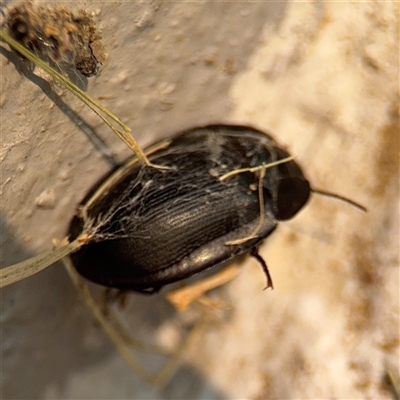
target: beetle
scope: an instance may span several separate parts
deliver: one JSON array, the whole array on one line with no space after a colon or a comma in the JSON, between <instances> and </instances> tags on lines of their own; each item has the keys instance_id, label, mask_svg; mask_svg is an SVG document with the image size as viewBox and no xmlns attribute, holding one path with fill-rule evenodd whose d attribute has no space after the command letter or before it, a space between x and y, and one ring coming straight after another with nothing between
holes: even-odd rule
<instances>
[{"instance_id":1,"label":"beetle","mask_svg":"<svg viewBox=\"0 0 400 400\"><path fill-rule=\"evenodd\" d=\"M216 267L248 252L259 261L267 277L267 287L274 288L267 266L257 251L262 242L274 231L280 221L291 219L305 206L312 192L338 198L362 209L360 205L338 195L313 189L299 166L270 135L249 127L232 125L209 125L184 131L172 138L158 143L146 151L149 163L144 162L137 156L129 160L93 187L83 201L70 225L68 240L58 244L55 249L0 271L0 287L6 286L32 275L62 259L71 278L89 308L129 365L147 382L158 385L166 383L176 370L181 352L173 351L170 359L155 376L148 374L129 351L129 346L138 342L131 339L116 317L103 308L91 295L90 291L79 275L93 282L108 287L150 294L158 291L163 287ZM184 349L202 328L203 320L191 330L180 349ZM168 296L171 303L183 309L182 304Z\"/></svg>"},{"instance_id":2,"label":"beetle","mask_svg":"<svg viewBox=\"0 0 400 400\"><path fill-rule=\"evenodd\" d=\"M291 160L266 170L262 179L260 197L259 183L260 177L255 173L247 170L222 181L220 177L231 171L251 168L288 158L289 154L268 135L253 128L233 125L210 125L184 131L172 138L167 147L159 149L149 156L151 163L167 167L162 169L127 163L107 177L104 183L92 189L82 205L83 211L73 219L70 228L70 241L74 240L90 225L91 239L70 256L77 271L86 278L103 286L146 293L154 293L164 286L189 277L222 264L244 253L251 252L261 263L267 276L267 286L272 287L272 282L265 264L256 249L277 227L278 222L292 218L306 203L310 195L310 185L298 164ZM255 234L244 240L240 240L254 230Z\"/></svg>"}]
</instances>

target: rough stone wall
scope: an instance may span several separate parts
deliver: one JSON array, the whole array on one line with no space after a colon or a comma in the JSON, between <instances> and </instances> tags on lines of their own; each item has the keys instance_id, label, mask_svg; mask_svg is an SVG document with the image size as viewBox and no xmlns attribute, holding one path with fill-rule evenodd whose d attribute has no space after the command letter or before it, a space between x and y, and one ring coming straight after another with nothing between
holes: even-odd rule
<instances>
[{"instance_id":1,"label":"rough stone wall","mask_svg":"<svg viewBox=\"0 0 400 400\"><path fill-rule=\"evenodd\" d=\"M255 261L248 260L240 276L215 294L233 305L225 319L214 322L186 354L182 368L164 390L147 386L131 371L85 310L60 264L1 292L2 366L2 399L153 398L261 399L270 398L389 398L384 379L387 369L399 372L399 119L398 115L399 81L398 4L385 2L351 3L181 2L156 1L152 2L76 2L73 7L93 10L108 56L97 77L88 79L88 93L99 99L131 127L134 135L143 146L184 128L211 122L245 123L269 131L297 157L314 187L333 191L357 200L369 209L365 214L343 203L314 195L309 205L293 220L282 224L261 250L273 276L276 290L263 292L264 276ZM53 237L63 238L76 206L90 186L111 167L84 133L71 109L103 139L119 161L127 157L130 152L91 112L39 72L20 74L21 60L2 43L1 47L1 164L2 262L6 266L49 249ZM176 318L161 296L151 298L133 297L123 315L134 333L149 339L170 340L171 321ZM143 361L151 367L154 361L145 357Z\"/></svg>"}]
</instances>

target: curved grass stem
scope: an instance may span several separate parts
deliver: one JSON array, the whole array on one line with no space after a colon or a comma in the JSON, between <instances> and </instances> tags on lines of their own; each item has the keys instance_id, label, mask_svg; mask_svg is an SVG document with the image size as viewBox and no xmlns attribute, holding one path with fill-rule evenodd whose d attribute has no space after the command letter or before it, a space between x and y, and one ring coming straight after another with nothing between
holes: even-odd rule
<instances>
[{"instance_id":1,"label":"curved grass stem","mask_svg":"<svg viewBox=\"0 0 400 400\"><path fill-rule=\"evenodd\" d=\"M4 29L0 29L0 40L2 40L27 59L50 75L54 80L67 89L97 114L130 149L134 152L141 162L149 166L152 165L151 164L141 148L131 134L131 129L100 103L94 99L43 60L8 34L7 30L3 28Z\"/></svg>"}]
</instances>

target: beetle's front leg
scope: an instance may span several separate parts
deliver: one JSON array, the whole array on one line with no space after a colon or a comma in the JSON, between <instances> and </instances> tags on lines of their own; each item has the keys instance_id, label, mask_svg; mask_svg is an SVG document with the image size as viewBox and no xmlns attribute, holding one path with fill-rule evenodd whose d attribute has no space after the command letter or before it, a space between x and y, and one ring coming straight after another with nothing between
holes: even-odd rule
<instances>
[{"instance_id":1,"label":"beetle's front leg","mask_svg":"<svg viewBox=\"0 0 400 400\"><path fill-rule=\"evenodd\" d=\"M258 247L255 247L251 249L250 254L252 256L260 263L266 276L267 282L267 284L264 290L268 288L274 289L271 275L270 274L267 266L263 258L259 255L258 251Z\"/></svg>"}]
</instances>

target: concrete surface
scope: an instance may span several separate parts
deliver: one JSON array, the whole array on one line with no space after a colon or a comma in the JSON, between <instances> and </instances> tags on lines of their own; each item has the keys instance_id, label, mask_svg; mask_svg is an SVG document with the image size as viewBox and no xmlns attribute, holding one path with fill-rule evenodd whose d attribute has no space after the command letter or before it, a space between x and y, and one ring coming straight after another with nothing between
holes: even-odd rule
<instances>
[{"instance_id":1,"label":"concrete surface","mask_svg":"<svg viewBox=\"0 0 400 400\"><path fill-rule=\"evenodd\" d=\"M88 79L88 92L106 105L131 127L134 135L143 146L179 130L210 122L246 123L270 131L296 157L314 186L350 197L369 208L366 214L335 200L314 195L308 206L293 220L283 224L261 249L274 279L275 290L263 292L264 276L256 262L250 259L237 279L214 294L233 305L229 314L213 323L186 355L181 368L167 387L159 389L146 385L127 366L80 301L60 264L1 291L2 399L241 399L390 398L390 390L384 382L388 370L399 372L399 82L398 3L382 2L339 3L217 2L148 2L75 2L74 6L94 11L108 56L98 77ZM49 249L53 238L63 238L76 206L90 186L111 167L78 126L87 123L105 142L120 161L130 153L90 111L39 73L23 76L19 58L1 44L1 167L2 263L7 266ZM152 340L162 340L173 322L186 317L176 316L161 296L149 297L132 296L124 316L133 334ZM150 367L159 361L143 356L143 361Z\"/></svg>"}]
</instances>

